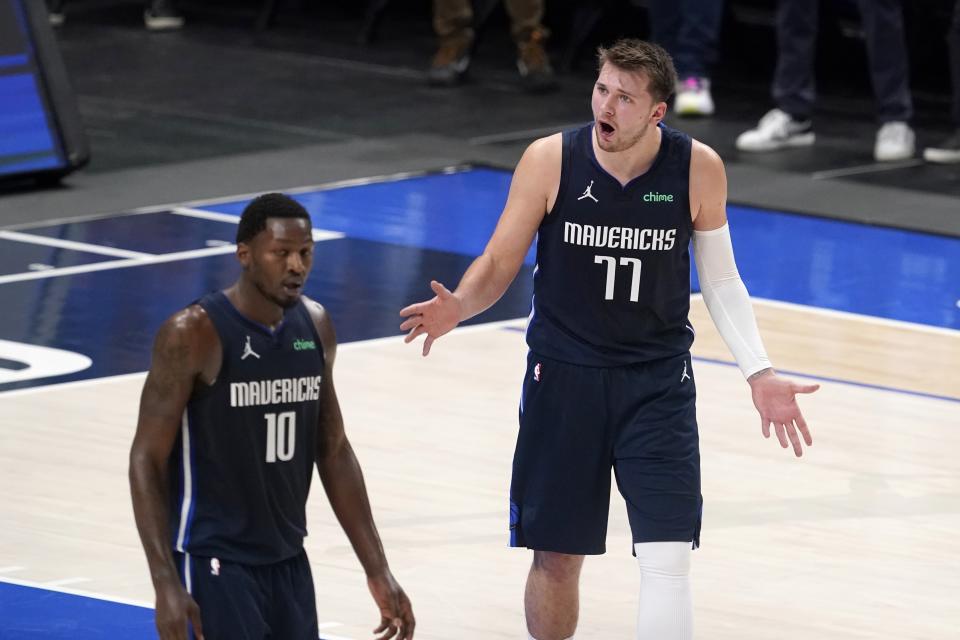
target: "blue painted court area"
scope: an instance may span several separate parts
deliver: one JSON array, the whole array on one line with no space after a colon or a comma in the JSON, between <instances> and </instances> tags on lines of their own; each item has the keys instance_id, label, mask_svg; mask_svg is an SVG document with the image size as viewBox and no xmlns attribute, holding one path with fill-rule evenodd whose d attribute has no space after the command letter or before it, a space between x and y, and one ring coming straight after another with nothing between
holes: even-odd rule
<instances>
[{"instance_id":1,"label":"blue painted court area","mask_svg":"<svg viewBox=\"0 0 960 640\"><path fill-rule=\"evenodd\" d=\"M295 199L307 208L316 227L345 233L348 237L413 247L459 253L474 256L482 253L505 204L512 174L502 170L479 168L470 170L421 176L395 181L383 182L295 194ZM206 210L239 216L249 200L245 199L198 207ZM533 264L536 257L532 249L527 255L526 264Z\"/></svg>"},{"instance_id":2,"label":"blue painted court area","mask_svg":"<svg viewBox=\"0 0 960 640\"><path fill-rule=\"evenodd\" d=\"M87 370L35 380L3 382L4 369L24 368L24 362L0 362L0 390L142 371L148 367L153 334L166 317L204 294L231 284L239 272L231 248L238 216L249 198L233 198L214 203L197 203L157 211L38 226L0 235L0 339L76 352L93 359ZM343 234L317 243L315 266L305 292L328 307L343 342L398 334L398 311L405 305L430 296L429 281L436 278L452 288L486 242L506 201L510 172L479 168L375 180L368 183L298 190L294 196L308 208L316 228ZM729 212L739 267L752 296L811 306L960 330L960 240L787 213L731 206ZM527 316L531 299L533 251L504 299L473 322L483 322ZM640 211L636 226L644 226Z\"/></svg>"},{"instance_id":3,"label":"blue painted court area","mask_svg":"<svg viewBox=\"0 0 960 640\"><path fill-rule=\"evenodd\" d=\"M66 591L58 591L27 585L0 581L0 640L149 640L157 638L153 608L119 602Z\"/></svg>"},{"instance_id":4,"label":"blue painted court area","mask_svg":"<svg viewBox=\"0 0 960 640\"><path fill-rule=\"evenodd\" d=\"M752 296L853 313L960 330L960 239L731 205L729 217L738 267Z\"/></svg>"},{"instance_id":5,"label":"blue painted court area","mask_svg":"<svg viewBox=\"0 0 960 640\"><path fill-rule=\"evenodd\" d=\"M943 327L960 329L960 239L864 225L795 214L731 205L728 212L739 268L752 296L817 307ZM316 226L346 233L350 237L476 256L481 253L505 203L511 174L503 171L480 169L446 175L433 175L391 182L300 194L295 197L308 209ZM248 200L241 200L203 207L208 210L239 215ZM527 254L527 264L534 264L534 251ZM693 290L700 290L694 273ZM637 226L643 226L642 216L638 216Z\"/></svg>"},{"instance_id":6,"label":"blue painted court area","mask_svg":"<svg viewBox=\"0 0 960 640\"><path fill-rule=\"evenodd\" d=\"M45 640L104 640L156 638L152 609L69 593L10 583L0 582L0 637L4 640L24 640L41 638Z\"/></svg>"}]
</instances>

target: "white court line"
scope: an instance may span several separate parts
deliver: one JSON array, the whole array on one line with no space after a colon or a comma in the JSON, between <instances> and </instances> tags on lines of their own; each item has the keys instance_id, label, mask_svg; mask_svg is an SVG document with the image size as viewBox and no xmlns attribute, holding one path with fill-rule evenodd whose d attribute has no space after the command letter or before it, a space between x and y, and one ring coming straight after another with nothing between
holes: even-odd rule
<instances>
[{"instance_id":1,"label":"white court line","mask_svg":"<svg viewBox=\"0 0 960 640\"><path fill-rule=\"evenodd\" d=\"M15 397L25 395L29 395L50 390L59 390L65 388L69 388L91 386L113 382L119 382L127 379L142 378L146 377L146 371L138 372L73 381L42 386L24 388L0 392L0 398Z\"/></svg>"},{"instance_id":2,"label":"white court line","mask_svg":"<svg viewBox=\"0 0 960 640\"><path fill-rule=\"evenodd\" d=\"M813 306L755 297L750 296L750 300L753 305L766 306L788 310L815 314L823 316L845 319L876 325L934 334L950 337L960 337L960 329L941 327L856 313L830 309ZM691 293L691 300L702 299L702 293Z\"/></svg>"},{"instance_id":3,"label":"white court line","mask_svg":"<svg viewBox=\"0 0 960 640\"><path fill-rule=\"evenodd\" d=\"M231 244L222 246L157 255L147 258L128 259L102 262L93 264L51 269L42 271L28 272L0 276L0 284L40 279L130 267L206 257L231 253L236 250L236 246Z\"/></svg>"},{"instance_id":4,"label":"white court line","mask_svg":"<svg viewBox=\"0 0 960 640\"><path fill-rule=\"evenodd\" d=\"M36 235L0 230L0 237L13 241L75 250L84 252L124 258L132 258L136 259L153 257L155 254L133 251L111 247Z\"/></svg>"},{"instance_id":5,"label":"white court line","mask_svg":"<svg viewBox=\"0 0 960 640\"><path fill-rule=\"evenodd\" d=\"M26 569L22 566L8 566L6 567L0 567L0 574L17 572Z\"/></svg>"},{"instance_id":6,"label":"white court line","mask_svg":"<svg viewBox=\"0 0 960 640\"><path fill-rule=\"evenodd\" d=\"M55 587L59 587L86 582L90 582L91 578L79 577L73 577L71 578L67 578L41 583L45 588Z\"/></svg>"},{"instance_id":7,"label":"white court line","mask_svg":"<svg viewBox=\"0 0 960 640\"><path fill-rule=\"evenodd\" d=\"M170 212L177 215L189 217L216 221L234 224L239 224L240 217L236 215L196 209L185 207L176 207ZM346 233L320 229L313 229L312 234L313 238L316 242L334 239L338 239L346 237Z\"/></svg>"},{"instance_id":8,"label":"white court line","mask_svg":"<svg viewBox=\"0 0 960 640\"><path fill-rule=\"evenodd\" d=\"M44 583L12 579L0 576L0 582L26 587L46 590L104 601L150 609L154 608L153 604L134 600L85 591L66 588L61 588L64 580ZM318 625L319 629L333 628L344 625L338 622L323 622ZM323 640L352 640L354 639L338 636L325 635ZM90 580L85 578L75 579L65 579L68 580Z\"/></svg>"},{"instance_id":9,"label":"white court line","mask_svg":"<svg viewBox=\"0 0 960 640\"><path fill-rule=\"evenodd\" d=\"M47 584L29 581L13 579L0 576L0 582L21 586L45 590L72 595L84 597L144 608L153 609L153 604L135 600L117 597L91 592L61 587L52 587Z\"/></svg>"},{"instance_id":10,"label":"white court line","mask_svg":"<svg viewBox=\"0 0 960 640\"><path fill-rule=\"evenodd\" d=\"M960 337L960 329L941 327L911 322L824 308L761 298L750 298L754 304L789 310L813 313L825 316L854 320L864 323L929 333L952 337ZM693 294L692 295L700 298L701 294Z\"/></svg>"},{"instance_id":11,"label":"white court line","mask_svg":"<svg viewBox=\"0 0 960 640\"><path fill-rule=\"evenodd\" d=\"M162 263L207 257L232 253L236 251L236 244L225 244L220 246L163 254L143 254L147 257L134 258L43 270L39 271L25 272L0 276L0 285L9 283L80 274L84 273ZM338 239L345 237L343 233L320 229L313 229L313 239L317 242Z\"/></svg>"}]
</instances>

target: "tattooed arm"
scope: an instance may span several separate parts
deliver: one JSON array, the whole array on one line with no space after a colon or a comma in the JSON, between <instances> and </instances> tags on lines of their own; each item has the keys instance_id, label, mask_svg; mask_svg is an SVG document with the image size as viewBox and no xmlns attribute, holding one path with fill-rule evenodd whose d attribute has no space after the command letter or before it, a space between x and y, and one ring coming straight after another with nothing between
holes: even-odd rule
<instances>
[{"instance_id":1,"label":"tattooed arm","mask_svg":"<svg viewBox=\"0 0 960 640\"><path fill-rule=\"evenodd\" d=\"M168 461L180 429L182 415L195 385L213 382L220 367L221 352L219 338L211 322L201 307L193 306L178 313L166 321L159 330L154 343L151 366L142 392L137 429L130 453L129 478L136 523L145 552L156 594L156 623L160 638L164 640L187 640L187 620L192 624L196 637L203 638L199 609L180 582L173 557L169 527L169 476Z\"/></svg>"}]
</instances>

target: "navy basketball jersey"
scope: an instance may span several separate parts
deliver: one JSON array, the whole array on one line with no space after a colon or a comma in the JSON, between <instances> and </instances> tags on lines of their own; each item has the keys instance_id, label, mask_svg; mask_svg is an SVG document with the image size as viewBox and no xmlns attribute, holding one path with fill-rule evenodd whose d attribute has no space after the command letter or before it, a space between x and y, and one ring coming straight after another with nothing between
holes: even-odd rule
<instances>
[{"instance_id":1,"label":"navy basketball jersey","mask_svg":"<svg viewBox=\"0 0 960 640\"><path fill-rule=\"evenodd\" d=\"M562 171L556 203L539 227L532 313L527 332L527 342L532 351L562 361L587 366L614 366L660 359L689 351L694 332L688 320L690 289L689 244L692 228L689 198L689 170L692 141L686 134L660 124L662 144L650 169L624 186L599 166L592 145L592 124L563 133Z\"/></svg>"},{"instance_id":2,"label":"navy basketball jersey","mask_svg":"<svg viewBox=\"0 0 960 640\"><path fill-rule=\"evenodd\" d=\"M198 302L214 324L222 345L222 364L215 383L194 392L185 408L181 432L171 457L171 530L176 551L256 565L281 561L299 554L306 531L305 506L313 474L324 360L322 345L303 300L287 310L280 325L274 331L241 315L222 292L207 295Z\"/></svg>"}]
</instances>

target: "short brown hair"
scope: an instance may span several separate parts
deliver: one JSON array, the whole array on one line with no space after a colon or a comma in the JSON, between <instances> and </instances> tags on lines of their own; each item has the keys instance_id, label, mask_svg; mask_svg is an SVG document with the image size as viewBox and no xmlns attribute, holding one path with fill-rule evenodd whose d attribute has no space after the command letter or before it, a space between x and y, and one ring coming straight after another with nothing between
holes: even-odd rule
<instances>
[{"instance_id":1,"label":"short brown hair","mask_svg":"<svg viewBox=\"0 0 960 640\"><path fill-rule=\"evenodd\" d=\"M620 39L608 48L599 46L597 52L599 70L607 63L628 72L644 72L649 80L648 92L659 102L666 102L674 92L678 81L677 74L671 57L663 48L658 45L638 39Z\"/></svg>"}]
</instances>

